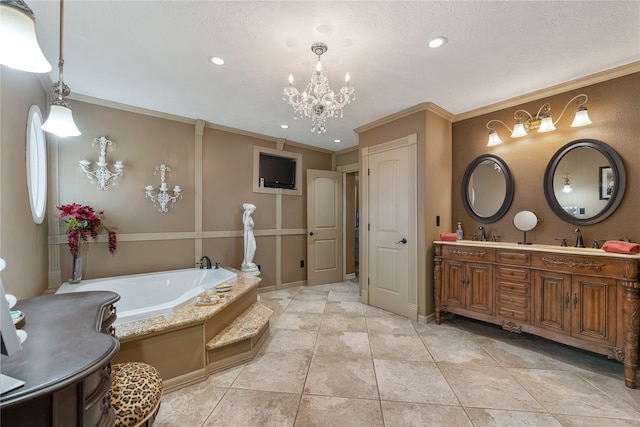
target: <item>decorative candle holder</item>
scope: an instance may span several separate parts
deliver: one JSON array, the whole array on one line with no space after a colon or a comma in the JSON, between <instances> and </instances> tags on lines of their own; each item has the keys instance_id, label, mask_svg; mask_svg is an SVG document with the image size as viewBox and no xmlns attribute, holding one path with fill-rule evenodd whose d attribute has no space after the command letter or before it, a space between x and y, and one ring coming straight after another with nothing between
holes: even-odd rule
<instances>
[{"instance_id":1,"label":"decorative candle holder","mask_svg":"<svg viewBox=\"0 0 640 427\"><path fill-rule=\"evenodd\" d=\"M178 198L182 198L182 191L180 185L175 185L173 191L175 195L169 195L165 178L166 174L171 169L164 164L161 164L155 168L154 176L158 171L160 172L161 182L159 190L155 195L153 193L154 187L150 185L145 186L146 198L150 198L153 202L155 208L159 203L159 212L164 213L168 212L167 206L170 201L173 207Z\"/></svg>"},{"instance_id":2,"label":"decorative candle holder","mask_svg":"<svg viewBox=\"0 0 640 427\"><path fill-rule=\"evenodd\" d=\"M100 137L93 140L92 144L100 144L100 154L98 162L96 162L97 168L92 171L88 169L92 162L84 159L79 161L79 164L83 172L85 172L89 180L93 183L95 183L94 178L99 182L97 188L100 190L109 190L109 180L113 178L114 182L118 177L123 175L124 166L122 161L116 161L115 165L115 173L108 169L108 164L106 161L106 147L112 145L112 141L108 140L104 137Z\"/></svg>"}]
</instances>

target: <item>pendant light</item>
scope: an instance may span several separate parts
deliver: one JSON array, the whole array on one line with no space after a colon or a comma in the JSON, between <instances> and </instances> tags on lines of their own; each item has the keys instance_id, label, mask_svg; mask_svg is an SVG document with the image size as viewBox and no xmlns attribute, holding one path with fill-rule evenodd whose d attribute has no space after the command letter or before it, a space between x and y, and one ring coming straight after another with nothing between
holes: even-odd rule
<instances>
[{"instance_id":1,"label":"pendant light","mask_svg":"<svg viewBox=\"0 0 640 427\"><path fill-rule=\"evenodd\" d=\"M52 67L43 54L38 43L35 30L35 16L32 11L23 0L1 0L0 5L0 64L19 70L36 73L46 73L51 71Z\"/></svg>"},{"instance_id":2,"label":"pendant light","mask_svg":"<svg viewBox=\"0 0 640 427\"><path fill-rule=\"evenodd\" d=\"M63 67L64 63L63 54L63 34L64 24L63 20L64 14L64 0L60 0L60 44L59 69L59 81L53 84L53 92L58 96L55 100L51 102L49 116L47 120L42 126L42 130L56 135L60 137L75 136L82 135L73 120L71 107L69 103L65 98L70 94L70 90L68 86L64 84L63 77Z\"/></svg>"}]
</instances>

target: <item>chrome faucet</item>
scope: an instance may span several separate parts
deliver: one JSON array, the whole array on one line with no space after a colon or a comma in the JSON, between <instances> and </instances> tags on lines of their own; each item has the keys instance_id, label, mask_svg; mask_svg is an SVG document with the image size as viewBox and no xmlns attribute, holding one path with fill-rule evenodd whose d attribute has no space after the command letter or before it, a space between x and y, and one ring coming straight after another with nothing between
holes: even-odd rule
<instances>
[{"instance_id":1,"label":"chrome faucet","mask_svg":"<svg viewBox=\"0 0 640 427\"><path fill-rule=\"evenodd\" d=\"M485 230L483 226L479 226L479 231L480 229L481 233L480 241L487 241L487 238Z\"/></svg>"},{"instance_id":2,"label":"chrome faucet","mask_svg":"<svg viewBox=\"0 0 640 427\"><path fill-rule=\"evenodd\" d=\"M207 269L211 269L212 268L212 264L210 258L206 256L202 256L199 261L198 264L201 266L198 268L203 269L204 265L202 260L206 261L206 267Z\"/></svg>"},{"instance_id":3,"label":"chrome faucet","mask_svg":"<svg viewBox=\"0 0 640 427\"><path fill-rule=\"evenodd\" d=\"M575 247L582 248L584 248L583 240L581 230L578 228L577 227L574 231L575 234L577 234L577 238L576 242Z\"/></svg>"}]
</instances>

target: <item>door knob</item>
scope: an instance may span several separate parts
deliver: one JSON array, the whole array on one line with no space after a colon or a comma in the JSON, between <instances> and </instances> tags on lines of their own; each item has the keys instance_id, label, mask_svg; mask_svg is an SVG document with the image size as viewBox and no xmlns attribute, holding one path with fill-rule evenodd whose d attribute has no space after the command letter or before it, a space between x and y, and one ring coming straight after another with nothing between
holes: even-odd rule
<instances>
[{"instance_id":1,"label":"door knob","mask_svg":"<svg viewBox=\"0 0 640 427\"><path fill-rule=\"evenodd\" d=\"M401 244L399 243L405 244L407 243L407 239L406 238L402 238L400 241L396 242L396 244Z\"/></svg>"},{"instance_id":2,"label":"door knob","mask_svg":"<svg viewBox=\"0 0 640 427\"><path fill-rule=\"evenodd\" d=\"M312 236L314 235L314 232L309 232L309 235Z\"/></svg>"}]
</instances>

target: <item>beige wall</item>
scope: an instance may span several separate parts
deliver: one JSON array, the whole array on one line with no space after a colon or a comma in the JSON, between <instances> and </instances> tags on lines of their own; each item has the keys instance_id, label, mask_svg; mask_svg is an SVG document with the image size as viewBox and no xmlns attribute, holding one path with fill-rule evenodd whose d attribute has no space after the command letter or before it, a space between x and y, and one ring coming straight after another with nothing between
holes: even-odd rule
<instances>
[{"instance_id":1,"label":"beige wall","mask_svg":"<svg viewBox=\"0 0 640 427\"><path fill-rule=\"evenodd\" d=\"M47 217L43 225L33 224L27 198L25 171L25 133L27 112L31 104L38 103L46 116L46 92L33 74L8 70L2 67L2 144L0 148L2 202L0 206L0 255L7 260L8 268L1 275L8 291L21 298L39 295L49 286L55 286L68 279L70 258L66 241L66 225L58 219L56 205L74 203L87 204L104 213L104 223L118 231L118 248L114 256L108 253L104 234L97 244L90 239L86 256L85 279L93 278L192 267L200 253L223 265L239 268L243 258L242 202L250 202L257 206L254 217L257 248L254 261L262 267L262 288L305 283L306 268L300 268L300 260L306 260L306 168L330 170L335 162L333 153L267 137L206 125L201 135L197 135L196 121L117 105L106 106L91 102L72 101L75 122L82 132L82 136L65 138L47 135L50 147L49 168L50 174ZM275 149L280 145L284 150L302 154L303 196L252 193L253 145ZM109 191L100 191L77 166L80 159L97 161L100 146L92 144L93 139L102 136L112 141L106 155L109 165L120 159L125 165L124 174ZM160 186L160 174L154 175L154 168L163 162L172 169L165 179L170 189L176 184L182 187L183 195L167 213L160 213L145 196L145 185Z\"/></svg>"},{"instance_id":2,"label":"beige wall","mask_svg":"<svg viewBox=\"0 0 640 427\"><path fill-rule=\"evenodd\" d=\"M6 292L13 294L19 299L37 294L47 286L47 224L36 225L32 218L26 181L26 131L28 111L33 104L38 105L46 120L47 91L40 85L37 75L18 71L2 66L0 70L0 248L0 256L8 263L1 275Z\"/></svg>"},{"instance_id":3,"label":"beige wall","mask_svg":"<svg viewBox=\"0 0 640 427\"><path fill-rule=\"evenodd\" d=\"M522 240L522 233L514 228L512 221L514 215L521 210L532 210L541 221L536 228L527 234L527 240L541 244L558 244L555 237L566 237L570 245L575 244L574 226L559 219L548 206L543 193L543 179L546 166L556 151L566 143L583 138L602 140L616 150L622 159L626 170L627 186L622 203L614 214L600 223L588 226L580 226L587 245L591 245L594 238L615 239L627 234L634 241L640 241L640 230L637 219L640 208L640 170L637 166L638 162L640 126L640 73L635 73L505 109L454 123L453 128L453 224L461 220L467 238L480 227L467 213L462 203L461 188L463 174L469 163L478 156L484 154L494 154L502 158L510 166L515 182L514 201L504 217L492 224L483 224L490 235L497 234L504 236L499 240L513 242ZM485 126L490 119L499 119L512 126L514 112L521 107L534 114L545 101L551 103L554 120L558 119L564 105L574 96L584 92L589 98L587 105L592 124L585 127L571 128L574 106L570 106L558 123L554 132L542 134L534 132L525 137L511 140L509 131L499 124L496 128L504 144L492 147L486 147L488 132Z\"/></svg>"},{"instance_id":4,"label":"beige wall","mask_svg":"<svg viewBox=\"0 0 640 427\"><path fill-rule=\"evenodd\" d=\"M417 133L417 234L419 239L418 246L418 314L423 317L434 312L433 281L433 251L431 241L439 239L439 233L448 230L451 225L451 131L451 115L433 104L425 103L358 129L360 148L373 146L404 137L413 133ZM366 272L361 271L361 286L366 286ZM366 224L360 226L361 234L367 229ZM436 217L440 217L440 225L436 225ZM368 207L363 204L361 208L363 212Z\"/></svg>"}]
</instances>

